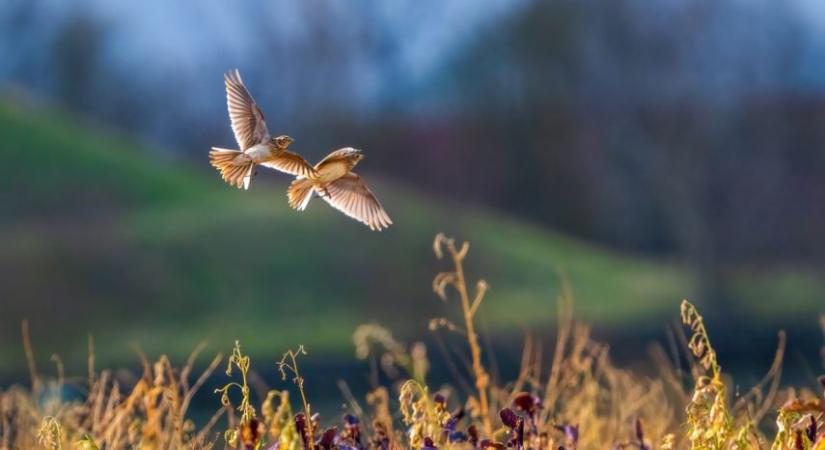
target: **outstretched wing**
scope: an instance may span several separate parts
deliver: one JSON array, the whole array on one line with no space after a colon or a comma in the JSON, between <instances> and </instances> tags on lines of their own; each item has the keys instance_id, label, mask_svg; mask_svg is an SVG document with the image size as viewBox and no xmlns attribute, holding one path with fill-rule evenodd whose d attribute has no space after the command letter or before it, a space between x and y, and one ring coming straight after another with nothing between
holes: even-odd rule
<instances>
[{"instance_id":1,"label":"outstretched wing","mask_svg":"<svg viewBox=\"0 0 825 450\"><path fill-rule=\"evenodd\" d=\"M225 74L225 81L227 97L227 104L232 128L239 146L242 151L260 143L268 141L270 137L262 112L243 83L238 70L235 69Z\"/></svg>"},{"instance_id":2,"label":"outstretched wing","mask_svg":"<svg viewBox=\"0 0 825 450\"><path fill-rule=\"evenodd\" d=\"M379 231L390 226L392 222L386 212L361 177L354 173L350 173L327 185L326 189L316 189L317 193L332 206L350 217L363 223L373 230Z\"/></svg>"},{"instance_id":3,"label":"outstretched wing","mask_svg":"<svg viewBox=\"0 0 825 450\"><path fill-rule=\"evenodd\" d=\"M273 169L295 176L309 178L315 175L315 168L302 157L295 153L285 150L280 150L274 158L260 163L263 166Z\"/></svg>"}]
</instances>

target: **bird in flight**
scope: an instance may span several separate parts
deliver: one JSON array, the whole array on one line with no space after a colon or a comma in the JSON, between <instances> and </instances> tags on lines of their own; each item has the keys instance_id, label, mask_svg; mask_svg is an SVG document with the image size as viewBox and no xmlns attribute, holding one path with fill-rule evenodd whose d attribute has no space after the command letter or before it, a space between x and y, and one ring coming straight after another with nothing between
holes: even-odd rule
<instances>
[{"instance_id":1,"label":"bird in flight","mask_svg":"<svg viewBox=\"0 0 825 450\"><path fill-rule=\"evenodd\" d=\"M301 156L286 149L294 140L285 134L272 139L267 128L262 111L255 102L242 80L239 71L236 69L224 75L226 89L228 110L232 129L240 149L236 150L213 147L209 154L211 164L220 171L222 178L228 183L239 188L248 189L256 164L300 177L315 177L315 169Z\"/></svg>"},{"instance_id":2,"label":"bird in flight","mask_svg":"<svg viewBox=\"0 0 825 450\"><path fill-rule=\"evenodd\" d=\"M347 147L334 151L327 156L314 167L315 172L308 175L298 175L295 181L289 186L287 195L291 207L302 212L306 208L314 192L332 206L350 217L367 225L370 229L379 231L390 226L392 222L388 215L361 177L352 171L353 167L364 157L362 151Z\"/></svg>"}]
</instances>

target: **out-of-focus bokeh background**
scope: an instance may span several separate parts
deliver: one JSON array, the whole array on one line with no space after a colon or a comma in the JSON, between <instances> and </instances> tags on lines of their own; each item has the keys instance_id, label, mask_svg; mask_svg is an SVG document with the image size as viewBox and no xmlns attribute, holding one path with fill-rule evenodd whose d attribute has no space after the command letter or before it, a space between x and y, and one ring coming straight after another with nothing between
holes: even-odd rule
<instances>
[{"instance_id":1,"label":"out-of-focus bokeh background","mask_svg":"<svg viewBox=\"0 0 825 450\"><path fill-rule=\"evenodd\" d=\"M778 328L788 330L791 363L815 359L821 339L816 317L825 306L825 7L819 0L529 0L388 2L160 0L4 0L0 10L0 380L22 379L26 372L18 325L28 317L39 361L59 352L70 368L85 364L87 334L94 335L99 365L134 364L133 344L154 356L166 351L179 361L202 339L215 351L228 349L237 337L250 352L270 358L301 342L325 360L352 360L351 333L359 323L381 322L407 342L426 334L427 320L450 309L431 293L431 277L444 266L433 258L430 241L438 230L471 241L469 275L485 277L492 287L482 313L483 329L494 346L518 341L525 330L551 334L562 278L570 280L577 314L618 345L617 351L644 357L643 341L663 336L683 297L690 298L705 312L723 360L737 355L766 370ZM209 146L235 147L226 112L223 72L238 67L274 132L294 136L293 148L315 162L335 147L358 146L368 154L360 168L396 223L389 230L376 234L316 200L303 215L288 209L285 196L288 177L262 169L248 193L229 188L206 162Z\"/></svg>"}]
</instances>

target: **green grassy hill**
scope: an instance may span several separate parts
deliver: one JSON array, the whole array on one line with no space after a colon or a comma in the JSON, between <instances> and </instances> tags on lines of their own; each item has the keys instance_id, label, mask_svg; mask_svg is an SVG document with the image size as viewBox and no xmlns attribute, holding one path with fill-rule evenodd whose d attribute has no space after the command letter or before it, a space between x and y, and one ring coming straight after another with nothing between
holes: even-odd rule
<instances>
[{"instance_id":1,"label":"green grassy hill","mask_svg":"<svg viewBox=\"0 0 825 450\"><path fill-rule=\"evenodd\" d=\"M83 361L87 332L95 336L98 358L106 363L133 362L130 344L137 344L151 355L166 352L180 358L205 338L214 349L226 349L238 337L251 352L275 353L303 342L314 352L351 353L350 334L359 323L379 321L401 333L422 333L428 318L444 314L445 307L430 290L431 278L443 265L432 256L431 239L439 230L471 242L469 276L485 276L491 287L482 317L492 331L520 332L523 328L546 328L552 324L561 271L568 277L575 293L577 316L609 328L648 323L658 324L675 313L680 299L691 295L691 281L680 268L666 262L623 255L489 212L444 202L389 183L372 183L397 225L382 233L374 233L315 199L306 213L291 212L285 200L286 177L262 169L248 193L228 187L206 164L172 160L140 149L138 145L55 112L34 111L0 102L0 240L0 367L17 370L23 366L18 329L23 317L31 322L36 349L42 359L57 351L67 360ZM815 277L791 284L791 290L814 289L797 301L799 309L815 303L819 285Z\"/></svg>"}]
</instances>

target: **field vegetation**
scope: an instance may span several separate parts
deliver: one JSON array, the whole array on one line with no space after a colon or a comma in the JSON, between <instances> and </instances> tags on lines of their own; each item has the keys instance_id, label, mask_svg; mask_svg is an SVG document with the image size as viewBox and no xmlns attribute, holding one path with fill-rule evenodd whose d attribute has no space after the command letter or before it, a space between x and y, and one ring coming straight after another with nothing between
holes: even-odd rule
<instances>
[{"instance_id":1,"label":"field vegetation","mask_svg":"<svg viewBox=\"0 0 825 450\"><path fill-rule=\"evenodd\" d=\"M723 371L702 316L690 301L681 302L681 320L685 327L682 350L672 354L658 347L651 354L659 373L652 377L621 368L611 361L607 345L592 340L589 327L573 319L571 293L565 288L559 298L558 331L552 351L546 355L540 342L526 339L518 378L504 382L491 376L489 358L479 342L476 320L489 286L485 280L473 281L464 270L470 244L438 234L433 243L434 254L445 265L433 280L432 289L456 313L430 321L430 331L450 332L466 342L466 349L451 360L431 361L423 343L407 346L395 340L387 329L373 323L357 328L354 338L359 358L373 359L393 382L375 388L362 400L349 395L347 411L342 418L320 416L312 408L312 386L305 384L300 364L309 356L303 346L287 351L277 362L283 381L294 383L299 395L295 398L286 390L268 390L257 396L251 382L254 374L252 361L238 341L226 362L217 354L200 375L193 372L197 351L183 367L175 368L165 356L154 362L142 359L143 373L126 386L109 370L97 371L91 350L85 382L72 382L65 376L61 359L53 356L57 377L45 378L38 370L24 323L24 343L32 386L13 386L0 393L0 449L216 449L347 450L434 449L663 449L726 450L732 449L825 450L825 377L819 377L820 386L785 387L780 380L785 341L780 333L774 364L763 380L748 391L733 390L734 383ZM225 385L215 391L215 414L198 424L189 417L192 397L220 365L225 366ZM428 371L432 364L447 364L455 370L454 382L443 386L428 384ZM81 398L69 401L62 393L70 382L84 388ZM691 362L682 370L682 357Z\"/></svg>"}]
</instances>

